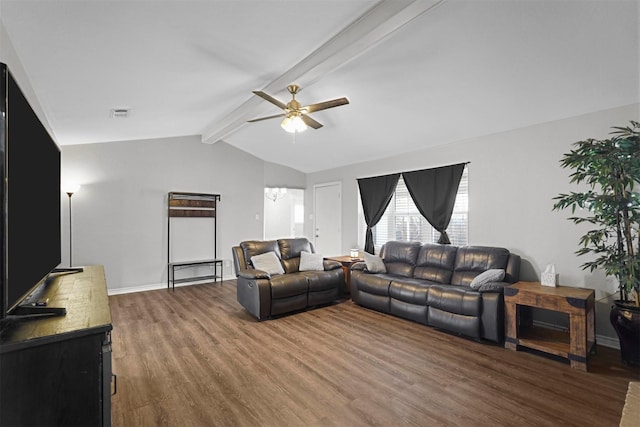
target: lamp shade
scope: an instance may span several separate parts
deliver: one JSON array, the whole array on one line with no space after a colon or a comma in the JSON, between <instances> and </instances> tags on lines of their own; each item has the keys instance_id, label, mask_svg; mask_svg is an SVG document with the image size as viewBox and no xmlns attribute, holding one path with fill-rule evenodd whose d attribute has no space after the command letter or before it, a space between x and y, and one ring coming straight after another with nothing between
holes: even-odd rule
<instances>
[{"instance_id":1,"label":"lamp shade","mask_svg":"<svg viewBox=\"0 0 640 427\"><path fill-rule=\"evenodd\" d=\"M298 114L293 116L289 116L285 117L281 123L281 127L286 131L292 133L298 132L302 132L306 130L307 126Z\"/></svg>"},{"instance_id":2,"label":"lamp shade","mask_svg":"<svg viewBox=\"0 0 640 427\"><path fill-rule=\"evenodd\" d=\"M61 187L63 192L72 194L76 193L80 189L80 185L76 183L72 182L66 182L68 183L64 183Z\"/></svg>"}]
</instances>

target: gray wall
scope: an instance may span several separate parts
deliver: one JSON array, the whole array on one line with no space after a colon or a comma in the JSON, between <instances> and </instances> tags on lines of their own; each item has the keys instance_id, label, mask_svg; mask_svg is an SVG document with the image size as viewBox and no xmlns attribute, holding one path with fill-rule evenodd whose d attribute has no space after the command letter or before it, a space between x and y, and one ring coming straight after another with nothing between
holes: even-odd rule
<instances>
[{"instance_id":1,"label":"gray wall","mask_svg":"<svg viewBox=\"0 0 640 427\"><path fill-rule=\"evenodd\" d=\"M261 239L263 234L263 189L265 185L265 162L225 143L203 144L198 136L188 137L62 146L62 181L75 181L83 186L72 198L73 240L73 265L101 264L105 266L109 291L115 293L130 290L151 289L166 285L167 233L166 203L168 191L219 193L221 197L218 210L217 227L218 258L225 259L224 271L226 278L235 277L231 264L231 247L246 239ZM177 261L193 256L197 259L210 257L211 228L206 219L172 219L172 260ZM68 225L68 199L65 193L62 198L63 266L69 262ZM279 180L279 171L287 179L295 178L295 185L300 185L300 173L278 165L269 165L270 179ZM181 230L178 236L173 230ZM179 249L183 252L174 254Z\"/></svg>"},{"instance_id":2,"label":"gray wall","mask_svg":"<svg viewBox=\"0 0 640 427\"><path fill-rule=\"evenodd\" d=\"M433 167L469 161L469 244L505 247L522 256L522 279L537 281L546 264L555 263L562 285L592 288L596 290L596 299L603 300L598 304L597 327L600 341L613 346L617 345L615 333L608 323L609 299L604 299L618 288L599 272L590 273L579 268L586 260L575 255L580 237L587 228L574 225L567 218L571 211L562 212L552 211L553 197L562 192L576 191L578 187L569 184L569 170L562 169L559 164L562 155L570 150L573 142L589 138L606 138L612 126L627 126L630 120L640 120L640 104L627 106L454 143L388 158L320 172L307 175L307 188L305 198L305 212L313 212L313 186L319 183L341 181L343 190L343 219L342 253L358 245L357 178ZM538 315L538 320L565 326L564 319ZM312 224L305 224L307 235L311 235Z\"/></svg>"},{"instance_id":3,"label":"gray wall","mask_svg":"<svg viewBox=\"0 0 640 427\"><path fill-rule=\"evenodd\" d=\"M539 279L539 272L549 263L555 263L563 284L609 290L615 289L603 284L602 276L582 271L579 266L586 260L574 256L579 237L584 231L566 219L570 212L552 211L553 198L559 193L578 189L569 184L569 171L561 168L559 162L563 154L569 151L573 142L590 137L606 138L612 126L628 125L630 120L637 120L640 115L640 104L624 107L467 140L388 158L320 172L307 175L306 211L313 212L313 185L324 182L341 181L343 186L343 229L342 248L344 253L358 244L357 191L357 178L433 167L469 161L469 244L503 246L522 256L524 261L524 279ZM307 234L311 232L311 225L307 223Z\"/></svg>"},{"instance_id":4,"label":"gray wall","mask_svg":"<svg viewBox=\"0 0 640 427\"><path fill-rule=\"evenodd\" d=\"M15 80L28 100L34 111L51 135L55 137L47 120L42 111L40 103L35 94L27 77L21 62L16 53L1 20L0 23L0 61L6 64L10 70Z\"/></svg>"},{"instance_id":5,"label":"gray wall","mask_svg":"<svg viewBox=\"0 0 640 427\"><path fill-rule=\"evenodd\" d=\"M224 272L226 278L235 277L231 264L231 247L246 239L261 239L263 235L264 186L282 186L305 189L307 177L299 171L263 161L223 143L202 144L198 135L185 137L140 141L113 142L98 144L62 146L62 181L75 181L83 186L72 198L73 234L73 266L103 264L105 268L110 293L149 289L166 286L167 237L166 200L168 191L220 193L222 197L219 207L217 242L219 258L225 259ZM207 259L211 252L210 225L198 220L186 222L177 220L172 227L172 260L182 260L191 255ZM21 63L3 26L0 21L0 60L8 65L36 113L55 139ZM69 212L67 195L61 192L62 226L62 266L69 265Z\"/></svg>"},{"instance_id":6,"label":"gray wall","mask_svg":"<svg viewBox=\"0 0 640 427\"><path fill-rule=\"evenodd\" d=\"M357 178L432 167L469 161L469 244L504 246L523 257L522 279L535 281L546 264L555 262L562 284L596 289L596 297L603 300L598 307L597 332L615 346L617 340L606 319L609 301L605 297L615 291L615 286L598 273L590 273L579 268L584 261L575 255L579 236L585 231L566 220L568 213L551 211L554 195L574 189L568 182L569 171L560 169L558 161L571 147L572 142L591 137L605 138L613 126L626 125L631 120L640 120L640 104L627 106L468 140L378 160L306 175L292 169L265 162L224 143L202 144L198 136L141 141L117 142L62 147L63 180L78 181L83 187L73 198L73 265L104 264L111 293L163 286L166 282L166 252L167 248L166 197L168 191L190 191L222 194L218 223L218 256L225 259L225 277L232 277L230 248L242 240L262 237L263 228L263 186L305 188L305 219L313 212L313 185L322 183L342 181L342 253L358 244ZM48 126L9 39L0 22L0 60L7 63L41 119ZM62 211L63 265L68 264L68 197L61 193ZM186 226L186 239L192 238L197 252L203 236L197 223ZM313 221L306 221L304 234L312 236Z\"/></svg>"}]
</instances>

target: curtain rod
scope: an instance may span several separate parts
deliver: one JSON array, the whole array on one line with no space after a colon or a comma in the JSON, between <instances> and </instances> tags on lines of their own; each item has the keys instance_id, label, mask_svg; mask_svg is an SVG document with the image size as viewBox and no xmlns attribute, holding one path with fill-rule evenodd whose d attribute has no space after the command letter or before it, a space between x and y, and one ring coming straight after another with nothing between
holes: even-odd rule
<instances>
[{"instance_id":1,"label":"curtain rod","mask_svg":"<svg viewBox=\"0 0 640 427\"><path fill-rule=\"evenodd\" d=\"M355 178L358 179L374 178L378 177L383 176L388 176L397 174L401 174L405 172L413 172L419 170L423 170L434 169L451 166L459 164L464 164L465 166L471 163L469 160L465 162L454 163L446 165L427 168L414 170L410 171L406 171L389 173L381 175L372 176L360 177Z\"/></svg>"}]
</instances>

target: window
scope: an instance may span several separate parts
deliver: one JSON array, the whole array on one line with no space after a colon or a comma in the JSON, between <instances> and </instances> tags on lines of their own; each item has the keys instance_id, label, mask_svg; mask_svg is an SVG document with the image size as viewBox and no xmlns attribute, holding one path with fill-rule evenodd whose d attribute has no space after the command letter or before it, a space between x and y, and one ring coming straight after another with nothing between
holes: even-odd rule
<instances>
[{"instance_id":1,"label":"window","mask_svg":"<svg viewBox=\"0 0 640 427\"><path fill-rule=\"evenodd\" d=\"M440 235L419 212L410 195L401 175L395 193L384 215L377 225L372 229L376 253L381 246L389 240L416 241L424 243L437 243ZM467 245L468 239L468 168L465 168L460 182L451 220L447 229L447 233L452 245L459 246ZM359 206L359 229L364 230L359 233L362 248L364 245L364 231L366 227L360 202Z\"/></svg>"}]
</instances>

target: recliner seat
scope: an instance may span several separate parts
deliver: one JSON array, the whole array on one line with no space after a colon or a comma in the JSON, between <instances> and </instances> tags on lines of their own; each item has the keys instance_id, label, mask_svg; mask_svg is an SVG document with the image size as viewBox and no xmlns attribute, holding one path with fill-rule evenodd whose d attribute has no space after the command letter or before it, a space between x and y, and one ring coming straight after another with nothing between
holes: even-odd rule
<instances>
[{"instance_id":1,"label":"recliner seat","mask_svg":"<svg viewBox=\"0 0 640 427\"><path fill-rule=\"evenodd\" d=\"M520 257L503 248L478 246L457 247L452 245L424 244L413 242L390 241L382 247L380 255L387 269L387 273L370 273L363 262L352 265L350 290L353 301L362 306L472 338L489 340L499 343L504 342L504 313L503 288L519 280ZM470 285L474 278L489 269L502 269L506 272L503 281L487 283L474 290Z\"/></svg>"},{"instance_id":2,"label":"recliner seat","mask_svg":"<svg viewBox=\"0 0 640 427\"><path fill-rule=\"evenodd\" d=\"M306 238L290 238L266 241L244 241L232 248L232 252L237 280L237 300L249 313L260 320L320 305L331 303L339 298L344 284L344 273L338 261L323 260L324 270L299 271L301 251L315 253L313 246ZM255 269L250 259L254 256L263 254L274 251L285 273L272 275L264 271Z\"/></svg>"}]
</instances>

